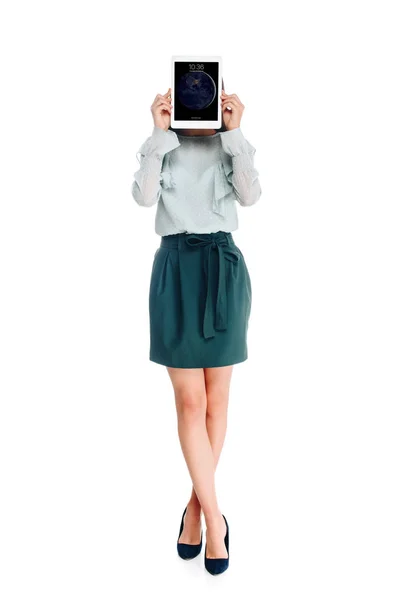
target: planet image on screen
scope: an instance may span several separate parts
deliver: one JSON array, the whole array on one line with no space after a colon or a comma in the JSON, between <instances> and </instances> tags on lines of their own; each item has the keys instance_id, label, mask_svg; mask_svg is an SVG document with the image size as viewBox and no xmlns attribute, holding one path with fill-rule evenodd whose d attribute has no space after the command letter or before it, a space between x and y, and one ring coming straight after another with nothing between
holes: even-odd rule
<instances>
[{"instance_id":1,"label":"planet image on screen","mask_svg":"<svg viewBox=\"0 0 400 600\"><path fill-rule=\"evenodd\" d=\"M185 74L180 78L178 85L177 94L180 102L186 107L192 110L200 110L204 109L210 105L216 96L216 86L214 80L206 73L202 71L193 71Z\"/></svg>"}]
</instances>

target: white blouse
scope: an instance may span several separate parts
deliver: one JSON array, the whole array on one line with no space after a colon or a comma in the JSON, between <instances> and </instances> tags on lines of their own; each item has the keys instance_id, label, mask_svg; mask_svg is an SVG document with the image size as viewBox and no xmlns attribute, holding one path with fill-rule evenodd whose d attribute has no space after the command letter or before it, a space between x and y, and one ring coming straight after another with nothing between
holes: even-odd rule
<instances>
[{"instance_id":1,"label":"white blouse","mask_svg":"<svg viewBox=\"0 0 400 600\"><path fill-rule=\"evenodd\" d=\"M155 232L161 236L184 232L193 233L209 233L221 230L228 232L238 229L237 203L243 206L253 205L259 199L261 192L259 174L254 165L254 155L256 150L245 138L240 128L209 135L186 136L154 126L152 134L140 147L136 155L140 166L134 174L131 192L138 205L148 207L157 204L155 223Z\"/></svg>"}]
</instances>

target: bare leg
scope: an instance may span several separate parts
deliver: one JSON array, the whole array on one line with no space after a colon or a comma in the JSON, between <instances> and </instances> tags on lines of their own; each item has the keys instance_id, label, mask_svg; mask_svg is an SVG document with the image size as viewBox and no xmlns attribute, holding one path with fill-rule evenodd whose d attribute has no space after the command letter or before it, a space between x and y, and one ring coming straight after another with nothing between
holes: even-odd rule
<instances>
[{"instance_id":1,"label":"bare leg","mask_svg":"<svg viewBox=\"0 0 400 600\"><path fill-rule=\"evenodd\" d=\"M167 368L174 387L178 420L178 430L182 448L193 483L192 495L189 501L184 521L184 529L179 541L183 543L199 543L201 522L200 515L203 509L207 527L207 557L226 557L227 553L223 540L226 530L225 524L216 499L214 475L226 434L229 387L233 366L205 369L177 369Z\"/></svg>"},{"instance_id":2,"label":"bare leg","mask_svg":"<svg viewBox=\"0 0 400 600\"><path fill-rule=\"evenodd\" d=\"M209 438L212 447L215 463L216 470L225 439L227 427L227 417L230 385L233 369L233 365L230 366L217 368L205 368L204 371L207 399L206 420L206 425ZM190 505L194 510L201 511L201 506L196 494L194 487L192 487L192 491L188 506Z\"/></svg>"}]
</instances>

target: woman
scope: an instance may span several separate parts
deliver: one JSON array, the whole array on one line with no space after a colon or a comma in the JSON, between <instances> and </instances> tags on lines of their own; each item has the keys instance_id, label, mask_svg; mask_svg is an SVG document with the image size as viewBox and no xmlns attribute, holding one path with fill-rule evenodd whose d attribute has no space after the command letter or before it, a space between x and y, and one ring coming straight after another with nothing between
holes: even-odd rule
<instances>
[{"instance_id":1,"label":"woman","mask_svg":"<svg viewBox=\"0 0 400 600\"><path fill-rule=\"evenodd\" d=\"M171 130L171 88L163 95L157 94L151 107L154 124L152 135L143 143L138 152L140 167L134 174L132 193L137 204L147 207L157 204L155 229L161 240L154 257L149 292L150 341L150 360L166 366L174 389L180 443L193 484L191 496L181 518L177 547L179 556L187 560L198 555L202 546L201 512L206 522L205 568L213 575L226 571L229 563L229 527L226 519L219 509L216 495L214 474L226 435L229 388L234 364L245 361L248 357L246 340L252 297L250 276L242 253L234 241L231 232L238 228L237 203L243 206L253 205L262 193L254 163L255 149L244 137L240 127L244 106L236 94L227 95L223 86L221 97L222 126L219 131L211 129Z\"/></svg>"}]
</instances>

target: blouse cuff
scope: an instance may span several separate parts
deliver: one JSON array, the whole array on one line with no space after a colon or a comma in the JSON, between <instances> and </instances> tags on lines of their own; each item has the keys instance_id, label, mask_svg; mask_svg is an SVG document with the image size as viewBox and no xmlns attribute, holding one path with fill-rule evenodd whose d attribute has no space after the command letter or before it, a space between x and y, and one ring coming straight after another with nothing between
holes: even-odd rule
<instances>
[{"instance_id":1,"label":"blouse cuff","mask_svg":"<svg viewBox=\"0 0 400 600\"><path fill-rule=\"evenodd\" d=\"M231 130L225 131L220 134L222 146L224 151L231 156L237 156L243 154L249 153L252 148L245 138L242 132L240 126Z\"/></svg>"},{"instance_id":2,"label":"blouse cuff","mask_svg":"<svg viewBox=\"0 0 400 600\"><path fill-rule=\"evenodd\" d=\"M163 155L168 152L181 145L176 134L176 133L170 130L165 130L157 126L154 126L151 138L152 138L152 146L154 150Z\"/></svg>"},{"instance_id":3,"label":"blouse cuff","mask_svg":"<svg viewBox=\"0 0 400 600\"><path fill-rule=\"evenodd\" d=\"M181 145L175 132L169 130L165 130L157 126L153 127L152 135L143 143L138 152L143 155L156 155L159 157L163 157L168 152Z\"/></svg>"}]
</instances>

